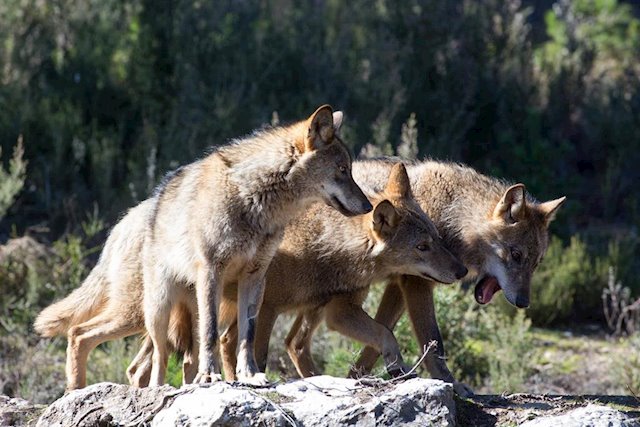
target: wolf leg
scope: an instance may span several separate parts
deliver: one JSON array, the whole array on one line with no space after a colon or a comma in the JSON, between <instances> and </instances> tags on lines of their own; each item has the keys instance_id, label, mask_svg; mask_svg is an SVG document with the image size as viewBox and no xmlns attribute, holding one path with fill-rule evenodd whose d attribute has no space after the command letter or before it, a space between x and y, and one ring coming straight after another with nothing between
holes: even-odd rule
<instances>
[{"instance_id":1,"label":"wolf leg","mask_svg":"<svg viewBox=\"0 0 640 427\"><path fill-rule=\"evenodd\" d=\"M446 363L444 344L440 333L435 314L435 309L433 295L434 287L438 285L434 282L410 276L404 276L400 286L403 293L410 320L419 344L423 348L427 348L431 340L436 342L436 348L428 353L423 362L425 367L434 378L453 383L455 391L460 395L468 396L473 394L472 390L466 385L455 380Z\"/></svg>"},{"instance_id":2,"label":"wolf leg","mask_svg":"<svg viewBox=\"0 0 640 427\"><path fill-rule=\"evenodd\" d=\"M275 310L271 307L263 304L260 309L259 315L257 319L255 342L255 353L258 369L262 372L266 371L270 338L271 333L278 316Z\"/></svg>"},{"instance_id":3,"label":"wolf leg","mask_svg":"<svg viewBox=\"0 0 640 427\"><path fill-rule=\"evenodd\" d=\"M322 319L323 307L319 307L306 310L298 315L285 341L286 348L291 360L294 364L299 375L303 378L319 374L319 372L315 366L312 358L311 345L312 336Z\"/></svg>"},{"instance_id":4,"label":"wolf leg","mask_svg":"<svg viewBox=\"0 0 640 427\"><path fill-rule=\"evenodd\" d=\"M148 386L152 367L153 347L153 342L149 336L145 336L145 338L140 349L126 370L126 374L130 384L136 387L144 387Z\"/></svg>"},{"instance_id":5,"label":"wolf leg","mask_svg":"<svg viewBox=\"0 0 640 427\"><path fill-rule=\"evenodd\" d=\"M259 372L255 358L255 343L256 323L258 314L263 298L265 282L262 273L257 281L255 276L239 282L238 287L238 339L236 373L237 381L255 385L264 385L268 384L265 374Z\"/></svg>"},{"instance_id":6,"label":"wolf leg","mask_svg":"<svg viewBox=\"0 0 640 427\"><path fill-rule=\"evenodd\" d=\"M378 310L375 317L375 321L392 331L404 311L404 303L401 290L398 284L400 277L394 277L388 283L379 305ZM379 351L370 346L366 346L363 350L351 369L348 376L352 378L358 377L370 373L374 366L380 354Z\"/></svg>"},{"instance_id":7,"label":"wolf leg","mask_svg":"<svg viewBox=\"0 0 640 427\"><path fill-rule=\"evenodd\" d=\"M223 298L220 308L220 319L219 326L223 331L220 336L220 349L223 372L226 381L236 381L235 371L237 363L236 352L238 338L237 307L237 303Z\"/></svg>"},{"instance_id":8,"label":"wolf leg","mask_svg":"<svg viewBox=\"0 0 640 427\"><path fill-rule=\"evenodd\" d=\"M327 326L332 329L372 347L382 354L388 373L393 376L398 376L406 373L411 369L404 364L397 340L391 331L385 326L375 321L362 309L360 299L354 300L351 294L334 298L325 306Z\"/></svg>"},{"instance_id":9,"label":"wolf leg","mask_svg":"<svg viewBox=\"0 0 640 427\"><path fill-rule=\"evenodd\" d=\"M195 383L207 383L220 381L222 378L219 372L218 355L218 323L217 319L218 309L218 305L221 300L222 282L221 284L222 272L222 267L203 265L198 269L196 287L196 294L198 314L198 320L199 366L198 373L194 380Z\"/></svg>"},{"instance_id":10,"label":"wolf leg","mask_svg":"<svg viewBox=\"0 0 640 427\"><path fill-rule=\"evenodd\" d=\"M118 310L106 310L97 316L85 322L70 328L68 332L68 342L66 372L67 372L67 390L72 390L86 386L86 371L87 359L90 351L100 344L106 341L124 337L138 333L143 330L143 326L132 324L129 318L124 317Z\"/></svg>"}]
</instances>

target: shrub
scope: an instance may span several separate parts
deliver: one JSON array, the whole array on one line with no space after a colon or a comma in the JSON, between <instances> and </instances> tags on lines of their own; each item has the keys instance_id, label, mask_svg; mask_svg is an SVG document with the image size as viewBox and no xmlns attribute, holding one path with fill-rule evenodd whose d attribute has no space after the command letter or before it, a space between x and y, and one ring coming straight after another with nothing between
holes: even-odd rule
<instances>
[{"instance_id":1,"label":"shrub","mask_svg":"<svg viewBox=\"0 0 640 427\"><path fill-rule=\"evenodd\" d=\"M23 159L24 151L22 136L20 136L13 152L13 155L9 162L9 166L7 171L0 163L0 219L2 219L18 194L24 186L27 162ZM0 146L0 157L2 151Z\"/></svg>"}]
</instances>

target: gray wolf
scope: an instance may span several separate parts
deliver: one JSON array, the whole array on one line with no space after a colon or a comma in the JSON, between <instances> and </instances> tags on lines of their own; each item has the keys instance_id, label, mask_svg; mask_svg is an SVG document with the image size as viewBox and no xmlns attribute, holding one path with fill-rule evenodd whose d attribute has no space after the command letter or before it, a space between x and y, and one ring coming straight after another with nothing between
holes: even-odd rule
<instances>
[{"instance_id":1,"label":"gray wolf","mask_svg":"<svg viewBox=\"0 0 640 427\"><path fill-rule=\"evenodd\" d=\"M346 215L363 214L373 207L350 176L351 158L337 134L343 115L324 105L307 120L290 126L263 131L216 151L204 159L180 169L168 177L153 197L130 211L114 229L107 240L100 260L80 288L66 298L44 310L35 322L36 330L46 337L67 332L69 341L67 371L67 389L83 387L86 383L86 359L91 349L101 342L145 331L145 320L158 326L155 312L144 314L143 303L162 306L161 316L170 315L187 318L194 325L207 325L192 316L199 311L192 299L180 299L181 294L200 279L200 293L210 297L220 291L208 289L213 273L203 274L208 261L201 259L221 250L224 257L215 266L230 266L233 271L223 270L221 279L243 283L245 295L247 278L258 282L257 289L253 288L251 304L244 304L242 312L256 316L261 296L259 275L282 234L282 229L291 216L320 199ZM244 353L246 378L255 373L247 350L252 344L247 342ZM203 364L203 380L211 380L213 364L211 358ZM156 384L162 382L166 360L160 357L155 379ZM196 353L185 357L185 368L194 376ZM143 270L151 282L143 293ZM201 233L199 240L189 240L197 227ZM202 327L209 336L216 335L214 322L213 328ZM243 319L245 334L253 319ZM211 353L216 346L200 341ZM218 244L209 240L217 236L223 241ZM179 347L190 348L191 343L179 343ZM215 307L209 310L209 317L215 311ZM153 280L163 278L162 284ZM141 286L128 286L134 282Z\"/></svg>"},{"instance_id":2,"label":"gray wolf","mask_svg":"<svg viewBox=\"0 0 640 427\"><path fill-rule=\"evenodd\" d=\"M427 160L410 164L407 168L416 200L433 221L447 246L470 271L464 280L475 281L474 296L478 303L487 305L498 291L502 290L508 302L520 308L528 307L531 276L540 262L548 246L548 227L566 197L540 203L526 192L524 184L513 184L483 175L468 167L458 164ZM406 308L415 334L421 348L433 340L438 342L437 350L423 360L432 377L451 382L455 379L446 365L444 348L433 306L433 289L436 283L426 278L405 275L392 278L387 285L375 318L382 325L392 330ZM354 162L353 176L365 191L374 191L384 186L384 178L395 162L392 158ZM370 372L379 354L375 348L366 347L349 375L355 376ZM456 390L463 394L472 393L467 387L456 383Z\"/></svg>"}]
</instances>

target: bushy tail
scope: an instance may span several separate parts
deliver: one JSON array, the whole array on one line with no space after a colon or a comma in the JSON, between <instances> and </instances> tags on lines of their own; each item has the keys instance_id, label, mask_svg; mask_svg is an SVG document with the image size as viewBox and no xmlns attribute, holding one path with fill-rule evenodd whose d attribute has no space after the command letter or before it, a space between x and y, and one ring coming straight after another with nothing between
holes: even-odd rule
<instances>
[{"instance_id":1,"label":"bushy tail","mask_svg":"<svg viewBox=\"0 0 640 427\"><path fill-rule=\"evenodd\" d=\"M108 290L108 286L106 279L99 266L96 266L85 280L82 285L65 298L53 304L46 308L39 314L34 323L34 328L38 334L44 337L51 337L58 335L66 334L69 328L73 325L81 323L94 316L97 311L105 304Z\"/></svg>"}]
</instances>

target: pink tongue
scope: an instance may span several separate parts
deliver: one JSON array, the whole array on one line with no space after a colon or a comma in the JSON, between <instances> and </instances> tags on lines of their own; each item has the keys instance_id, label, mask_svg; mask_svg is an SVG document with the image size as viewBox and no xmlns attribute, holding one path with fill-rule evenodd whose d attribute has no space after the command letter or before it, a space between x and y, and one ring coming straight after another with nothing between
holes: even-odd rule
<instances>
[{"instance_id":1,"label":"pink tongue","mask_svg":"<svg viewBox=\"0 0 640 427\"><path fill-rule=\"evenodd\" d=\"M500 290L499 285L496 278L492 278L487 279L482 288L482 301L484 305L490 302L493 296L496 292Z\"/></svg>"}]
</instances>

